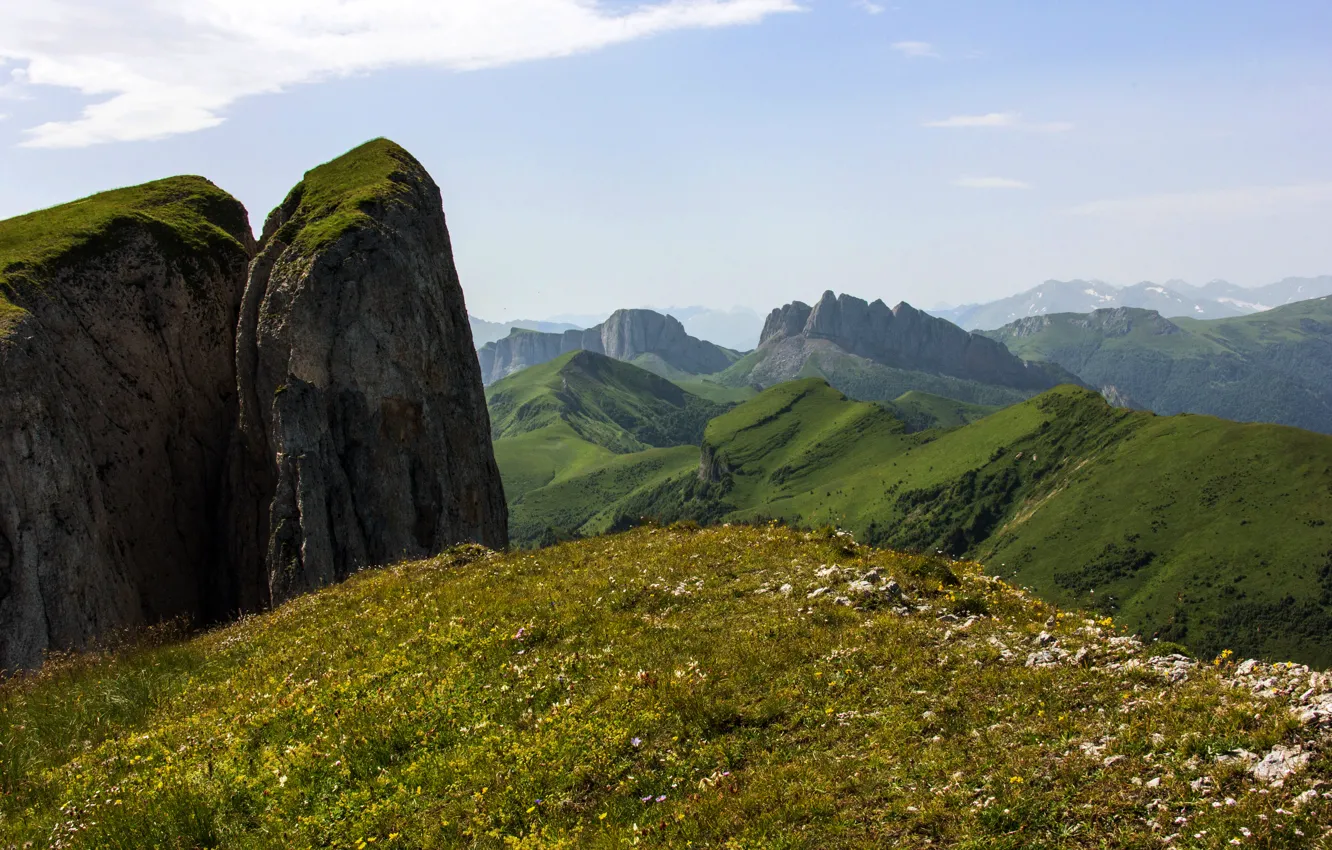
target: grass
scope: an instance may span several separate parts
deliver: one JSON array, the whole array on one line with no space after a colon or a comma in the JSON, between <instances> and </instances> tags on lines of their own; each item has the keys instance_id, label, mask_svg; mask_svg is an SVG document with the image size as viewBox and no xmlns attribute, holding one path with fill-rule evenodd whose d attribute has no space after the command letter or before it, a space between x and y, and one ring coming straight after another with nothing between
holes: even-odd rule
<instances>
[{"instance_id":1,"label":"grass","mask_svg":"<svg viewBox=\"0 0 1332 850\"><path fill-rule=\"evenodd\" d=\"M1054 360L1094 386L1113 385L1138 404L1164 414L1184 412L1205 413L1240 421L1274 422L1332 434L1332 301L1330 297L1292 304L1254 315L1214 320L1163 319L1152 311L1134 309L1094 315L1058 314L1012 324L986 334L1001 341L1019 356Z\"/></svg>"},{"instance_id":2,"label":"grass","mask_svg":"<svg viewBox=\"0 0 1332 850\"><path fill-rule=\"evenodd\" d=\"M831 524L883 545L969 556L1060 604L1111 612L1133 630L1183 643L1206 655L1227 648L1262 657L1332 664L1332 544L1326 523L1332 515L1332 438L1292 428L1239 424L1202 416L1163 417L1111 408L1091 391L1066 386L952 431L909 434L901 422L877 406L853 402L815 378L777 386L709 423L703 455L712 459L711 484L688 471L621 505L623 515L717 521L777 518L808 527Z\"/></svg>"},{"instance_id":3,"label":"grass","mask_svg":"<svg viewBox=\"0 0 1332 850\"><path fill-rule=\"evenodd\" d=\"M1147 848L1172 835L1177 846L1295 848L1326 839L1332 801L1305 790L1332 777L1325 750L1282 787L1266 787L1217 757L1241 748L1258 753L1301 738L1284 704L1226 684L1230 663L1197 666L1186 681L1170 684L1109 626L1056 610L968 564L869 549L832 534L737 527L650 529L502 556L472 548L375 572L194 639L105 657L66 660L0 689L0 732L5 770L0 806L0 845L72 848L211 848L662 847ZM872 571L905 594L853 608L806 595ZM1086 648L1084 663L1028 668L1024 660L1044 630L1063 652Z\"/></svg>"},{"instance_id":4,"label":"grass","mask_svg":"<svg viewBox=\"0 0 1332 850\"><path fill-rule=\"evenodd\" d=\"M912 390L884 405L895 416L906 424L909 430L913 432L939 428L950 429L962 426L986 417L1001 408L993 405L970 404L930 393Z\"/></svg>"},{"instance_id":5,"label":"grass","mask_svg":"<svg viewBox=\"0 0 1332 850\"><path fill-rule=\"evenodd\" d=\"M606 509L673 474L698 465L697 445L708 420L727 408L686 391L676 384L642 368L591 352L577 351L511 375L487 389L495 450L510 508L510 537L516 545L529 545L607 529L615 518Z\"/></svg>"},{"instance_id":6,"label":"grass","mask_svg":"<svg viewBox=\"0 0 1332 850\"><path fill-rule=\"evenodd\" d=\"M565 474L542 487L526 492L511 512L509 537L519 545L546 544L573 537L590 536L606 532L622 523L619 507L679 476L695 472L699 463L699 450L695 445L668 448L656 448L625 455L612 456L576 467L569 467Z\"/></svg>"},{"instance_id":7,"label":"grass","mask_svg":"<svg viewBox=\"0 0 1332 850\"><path fill-rule=\"evenodd\" d=\"M731 386L721 383L707 376L701 376L676 368L656 354L646 353L633 358L630 363L644 370L657 374L696 396L720 404L734 404L747 400L757 394L758 390L750 386Z\"/></svg>"},{"instance_id":8,"label":"grass","mask_svg":"<svg viewBox=\"0 0 1332 850\"><path fill-rule=\"evenodd\" d=\"M853 398L864 401L891 402L910 392L922 392L977 405L1000 406L1021 402L1035 393L951 376L888 366L844 351L831 344L816 340L816 346L801 356L799 373L791 374L789 368L778 368L774 373L766 361L770 357L787 357L788 353L779 349L759 349L743 357L726 370L712 377L717 382L732 387L750 387L756 373L763 376L778 375L776 379L765 378L765 383L811 377L821 378Z\"/></svg>"},{"instance_id":9,"label":"grass","mask_svg":"<svg viewBox=\"0 0 1332 850\"><path fill-rule=\"evenodd\" d=\"M202 177L182 176L100 193L81 200L0 221L0 335L4 334L27 314L21 304L35 296L63 270L117 246L128 228L147 228L168 258L244 253L251 238L247 215L239 202Z\"/></svg>"},{"instance_id":10,"label":"grass","mask_svg":"<svg viewBox=\"0 0 1332 850\"><path fill-rule=\"evenodd\" d=\"M392 203L410 192L409 179L428 180L428 176L421 165L405 150L390 140L379 138L366 143L329 162L310 170L291 191L281 207L287 214L287 219L275 237L303 254L313 254L352 229L374 226L376 219L365 211L370 207Z\"/></svg>"}]
</instances>

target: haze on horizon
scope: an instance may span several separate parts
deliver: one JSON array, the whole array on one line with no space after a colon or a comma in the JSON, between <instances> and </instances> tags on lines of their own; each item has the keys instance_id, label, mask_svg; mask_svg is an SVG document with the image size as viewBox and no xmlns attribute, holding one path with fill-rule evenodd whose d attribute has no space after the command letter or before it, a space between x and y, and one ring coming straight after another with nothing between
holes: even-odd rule
<instances>
[{"instance_id":1,"label":"haze on horizon","mask_svg":"<svg viewBox=\"0 0 1332 850\"><path fill-rule=\"evenodd\" d=\"M246 203L254 229L304 169L376 136L389 136L416 154L440 183L470 311L491 320L606 313L620 306L701 304L766 310L829 290L921 306L994 300L1051 278L1096 278L1114 283L1221 278L1248 285L1332 272L1332 152L1332 6L1320 0L1089 4L900 0L502 0L290 0L185 0L170 7L145 0L47 0L0 9L0 219L111 188L181 173L202 173Z\"/></svg>"}]
</instances>

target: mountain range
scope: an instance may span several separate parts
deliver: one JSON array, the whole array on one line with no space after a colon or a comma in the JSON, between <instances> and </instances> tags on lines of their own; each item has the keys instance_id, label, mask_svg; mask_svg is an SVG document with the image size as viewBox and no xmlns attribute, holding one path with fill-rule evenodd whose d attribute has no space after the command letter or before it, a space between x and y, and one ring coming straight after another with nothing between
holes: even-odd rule
<instances>
[{"instance_id":1,"label":"mountain range","mask_svg":"<svg viewBox=\"0 0 1332 850\"><path fill-rule=\"evenodd\" d=\"M1290 278L1268 285L1249 288L1218 280L1196 287L1176 279L1162 284L1147 282L1121 288L1096 280L1049 281L1024 292L990 302L927 311L966 328L981 330L995 329L1026 317L1059 313L1087 313L1100 309L1127 307L1154 310L1169 318L1180 317L1203 319L1225 318L1265 311L1287 304L1332 294L1332 275L1309 278Z\"/></svg>"},{"instance_id":2,"label":"mountain range","mask_svg":"<svg viewBox=\"0 0 1332 850\"><path fill-rule=\"evenodd\" d=\"M688 307L640 308L672 317L679 321L687 334L736 351L749 351L756 345L762 325L762 319L755 311L738 306L727 310L694 305ZM606 315L567 314L553 317L544 321L526 320L498 323L469 316L474 342L478 348L505 337L515 328L551 333L562 333L569 330L580 330L603 324Z\"/></svg>"},{"instance_id":3,"label":"mountain range","mask_svg":"<svg viewBox=\"0 0 1332 850\"><path fill-rule=\"evenodd\" d=\"M1206 321L1185 318L1167 319L1155 311L1129 308L1103 309L1087 314L1049 314L1022 319L986 334L1020 356L1051 360L1129 406L1138 406L1163 414L1204 413L1240 421L1274 422L1332 434L1332 297L1326 296L1247 316Z\"/></svg>"},{"instance_id":4,"label":"mountain range","mask_svg":"<svg viewBox=\"0 0 1332 850\"><path fill-rule=\"evenodd\" d=\"M514 542L531 546L628 527L645 517L713 523L778 519L804 528L832 524L872 544L972 558L1054 601L1113 615L1137 632L1182 643L1205 655L1223 650L1332 663L1332 545L1325 524L1332 511L1332 437L1276 425L1245 425L1205 416L1162 416L1114 408L1089 389L1065 385L999 411L956 411L903 398L907 410L942 409L946 414L908 424L896 407L852 401L817 377L784 382L721 412L632 367L584 351L509 378L489 390L497 424L496 452L510 505ZM631 410L652 411L644 421L682 423L644 448ZM697 417L712 416L700 436ZM505 422L532 424L517 433Z\"/></svg>"},{"instance_id":5,"label":"mountain range","mask_svg":"<svg viewBox=\"0 0 1332 850\"><path fill-rule=\"evenodd\" d=\"M1008 404L1064 382L1079 383L1075 376L1052 364L1023 361L984 336L967 332L948 321L933 317L902 302L890 310L880 299L870 303L855 297L826 291L814 306L795 301L771 312L765 323L758 349L743 357L714 379L728 385L749 385L761 388L799 377L820 376L857 399L886 402L912 390L924 391L971 403Z\"/></svg>"},{"instance_id":6,"label":"mountain range","mask_svg":"<svg viewBox=\"0 0 1332 850\"><path fill-rule=\"evenodd\" d=\"M469 315L468 319L474 345L478 348L507 336L515 329L558 334L572 330L579 330L587 326L561 322L529 320L519 320L508 322L492 322Z\"/></svg>"},{"instance_id":7,"label":"mountain range","mask_svg":"<svg viewBox=\"0 0 1332 850\"><path fill-rule=\"evenodd\" d=\"M617 310L604 323L585 330L568 330L560 334L513 329L507 337L480 347L477 352L484 382L488 385L518 371L547 362L566 352L584 350L605 354L615 359L637 363L654 371L686 375L719 373L740 358L739 353L688 335L678 319L648 310Z\"/></svg>"}]
</instances>

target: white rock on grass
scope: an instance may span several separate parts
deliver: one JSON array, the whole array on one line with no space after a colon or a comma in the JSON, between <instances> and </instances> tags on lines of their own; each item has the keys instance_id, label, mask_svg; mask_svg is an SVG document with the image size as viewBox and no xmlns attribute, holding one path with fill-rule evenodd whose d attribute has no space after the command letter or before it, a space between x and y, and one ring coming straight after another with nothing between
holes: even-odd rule
<instances>
[{"instance_id":1,"label":"white rock on grass","mask_svg":"<svg viewBox=\"0 0 1332 850\"><path fill-rule=\"evenodd\" d=\"M1292 746L1278 745L1250 769L1253 776L1260 781L1277 784L1304 767L1310 759L1310 754L1303 751L1299 745Z\"/></svg>"}]
</instances>

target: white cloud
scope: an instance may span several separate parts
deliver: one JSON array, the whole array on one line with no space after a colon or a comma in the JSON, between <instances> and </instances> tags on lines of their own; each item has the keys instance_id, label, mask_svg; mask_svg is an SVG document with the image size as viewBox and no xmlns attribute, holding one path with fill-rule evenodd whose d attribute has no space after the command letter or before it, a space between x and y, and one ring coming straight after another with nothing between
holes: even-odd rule
<instances>
[{"instance_id":1,"label":"white cloud","mask_svg":"<svg viewBox=\"0 0 1332 850\"><path fill-rule=\"evenodd\" d=\"M1037 132L1065 132L1073 129L1073 124L1066 122L1029 123L1023 120L1021 113L1015 112L998 112L978 115L957 115L945 119L924 122L923 126L934 128L1006 128Z\"/></svg>"},{"instance_id":2,"label":"white cloud","mask_svg":"<svg viewBox=\"0 0 1332 850\"><path fill-rule=\"evenodd\" d=\"M892 49L909 58L938 58L939 55L931 43L919 41L900 41L889 45Z\"/></svg>"},{"instance_id":3,"label":"white cloud","mask_svg":"<svg viewBox=\"0 0 1332 850\"><path fill-rule=\"evenodd\" d=\"M876 15L883 13L886 9L884 6L871 0L856 0L855 6L869 14Z\"/></svg>"},{"instance_id":4,"label":"white cloud","mask_svg":"<svg viewBox=\"0 0 1332 850\"><path fill-rule=\"evenodd\" d=\"M986 189L1029 189L1030 185L1022 181L1014 179L997 177L962 177L952 181L952 185L965 188Z\"/></svg>"},{"instance_id":5,"label":"white cloud","mask_svg":"<svg viewBox=\"0 0 1332 850\"><path fill-rule=\"evenodd\" d=\"M1332 182L1311 183L1277 186L1261 186L1191 192L1160 194L1126 198L1097 200L1074 207L1068 211L1074 215L1158 220L1208 217L1213 218L1262 217L1306 207L1332 204Z\"/></svg>"},{"instance_id":6,"label":"white cloud","mask_svg":"<svg viewBox=\"0 0 1332 850\"><path fill-rule=\"evenodd\" d=\"M44 0L6 5L0 11L0 62L22 65L12 77L26 88L52 86L73 89L97 99L77 119L52 122L28 129L27 147L79 147L105 142L150 139L207 128L222 123L226 107L247 96L277 92L296 85L389 67L418 66L471 70L580 53L676 30L754 24L773 14L801 10L798 0L658 0L613 12L600 0Z\"/></svg>"}]
</instances>

